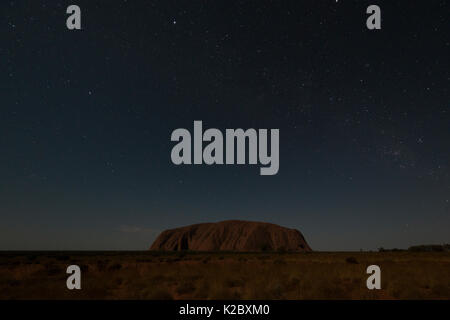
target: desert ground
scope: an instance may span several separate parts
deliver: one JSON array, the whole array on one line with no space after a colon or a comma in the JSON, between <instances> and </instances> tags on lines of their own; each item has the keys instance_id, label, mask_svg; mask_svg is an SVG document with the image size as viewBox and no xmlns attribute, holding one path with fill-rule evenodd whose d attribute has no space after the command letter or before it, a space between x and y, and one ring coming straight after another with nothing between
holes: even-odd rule
<instances>
[{"instance_id":1,"label":"desert ground","mask_svg":"<svg viewBox=\"0 0 450 320\"><path fill-rule=\"evenodd\" d=\"M346 252L332 253L322 252L300 253L233 253L221 252L207 253L185 252L173 253L143 251L139 252L0 252L0 299L190 299L450 299L450 252ZM79 265L82 271L81 290L68 290L66 286L66 269L71 264ZM381 290L368 290L366 286L366 267L373 264L379 265L381 269Z\"/></svg>"}]
</instances>

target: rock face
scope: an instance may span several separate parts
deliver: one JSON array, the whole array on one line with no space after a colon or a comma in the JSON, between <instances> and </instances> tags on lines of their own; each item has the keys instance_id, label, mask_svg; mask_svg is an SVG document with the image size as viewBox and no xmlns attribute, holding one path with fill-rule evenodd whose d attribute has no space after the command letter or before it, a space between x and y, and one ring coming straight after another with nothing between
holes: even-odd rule
<instances>
[{"instance_id":1,"label":"rock face","mask_svg":"<svg viewBox=\"0 0 450 320\"><path fill-rule=\"evenodd\" d=\"M291 229L268 223L233 220L214 223L205 223L192 225L164 231L160 234L151 246L150 250L171 251L181 251L185 250L200 251L232 251L247 252L274 251L305 252L312 251L301 233L295 229Z\"/></svg>"}]
</instances>

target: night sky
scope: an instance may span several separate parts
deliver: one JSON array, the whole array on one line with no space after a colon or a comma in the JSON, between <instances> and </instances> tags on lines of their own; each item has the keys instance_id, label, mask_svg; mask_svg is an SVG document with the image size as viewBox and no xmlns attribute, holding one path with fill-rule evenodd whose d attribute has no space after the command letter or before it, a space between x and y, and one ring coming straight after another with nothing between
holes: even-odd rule
<instances>
[{"instance_id":1,"label":"night sky","mask_svg":"<svg viewBox=\"0 0 450 320\"><path fill-rule=\"evenodd\" d=\"M273 1L140 1L22 0L0 2L0 250L75 249L92 250L147 249L161 230L189 224L235 219L265 221L299 229L314 250L371 250L450 241L450 30L448 1L351 1L347 0ZM204 128L280 129L280 170L276 176L260 176L259 165L174 165L170 160L172 131L180 127L193 131L193 120L202 120ZM82 7L82 31L68 31L66 9L72 3ZM381 6L382 30L366 29L366 7L372 3Z\"/></svg>"}]
</instances>

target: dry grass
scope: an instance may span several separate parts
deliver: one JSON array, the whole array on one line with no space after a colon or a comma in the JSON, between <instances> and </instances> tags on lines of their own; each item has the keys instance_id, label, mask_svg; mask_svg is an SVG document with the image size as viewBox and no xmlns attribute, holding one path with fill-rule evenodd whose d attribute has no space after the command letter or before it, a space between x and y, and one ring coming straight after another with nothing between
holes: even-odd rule
<instances>
[{"instance_id":1,"label":"dry grass","mask_svg":"<svg viewBox=\"0 0 450 320\"><path fill-rule=\"evenodd\" d=\"M296 254L260 253L192 253L116 252L66 253L0 253L0 299L223 299L450 299L450 252L439 252L321 253ZM82 270L82 290L66 290L66 267L71 264L78 264ZM368 290L366 286L366 267L372 264L380 265L382 272L382 290Z\"/></svg>"}]
</instances>

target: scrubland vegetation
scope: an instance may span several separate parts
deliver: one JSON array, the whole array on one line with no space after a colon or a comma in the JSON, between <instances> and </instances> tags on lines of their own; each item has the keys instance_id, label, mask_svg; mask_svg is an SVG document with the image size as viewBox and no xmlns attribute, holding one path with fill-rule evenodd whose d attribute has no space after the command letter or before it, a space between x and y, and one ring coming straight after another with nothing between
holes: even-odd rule
<instances>
[{"instance_id":1,"label":"scrubland vegetation","mask_svg":"<svg viewBox=\"0 0 450 320\"><path fill-rule=\"evenodd\" d=\"M0 253L0 299L450 299L450 252L417 252L375 252L327 253L323 252L303 253L230 253L219 252L211 253L111 252L46 252L20 253L8 252ZM367 290L366 285L366 267L374 263L381 267L382 290ZM66 267L72 264L80 265L82 271L81 290L67 290L66 285Z\"/></svg>"}]
</instances>

